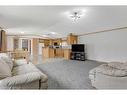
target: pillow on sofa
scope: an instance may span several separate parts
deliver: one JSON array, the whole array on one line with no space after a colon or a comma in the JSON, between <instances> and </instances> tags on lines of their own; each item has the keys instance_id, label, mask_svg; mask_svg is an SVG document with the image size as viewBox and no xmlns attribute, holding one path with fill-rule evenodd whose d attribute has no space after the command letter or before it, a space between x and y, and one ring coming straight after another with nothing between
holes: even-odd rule
<instances>
[{"instance_id":1,"label":"pillow on sofa","mask_svg":"<svg viewBox=\"0 0 127 95\"><path fill-rule=\"evenodd\" d=\"M14 66L21 66L19 65L27 64L27 60L25 59L18 59L14 60Z\"/></svg>"},{"instance_id":2,"label":"pillow on sofa","mask_svg":"<svg viewBox=\"0 0 127 95\"><path fill-rule=\"evenodd\" d=\"M107 65L108 64L102 64L104 65L100 65L100 66L96 68L96 72L102 73L103 74L112 76L119 77L127 76L127 71L118 69L112 67Z\"/></svg>"},{"instance_id":3,"label":"pillow on sofa","mask_svg":"<svg viewBox=\"0 0 127 95\"><path fill-rule=\"evenodd\" d=\"M13 74L11 74L11 70L8 64L6 64L4 60L0 59L0 79L7 78L5 77L9 77Z\"/></svg>"},{"instance_id":4,"label":"pillow on sofa","mask_svg":"<svg viewBox=\"0 0 127 95\"><path fill-rule=\"evenodd\" d=\"M0 57L3 56L3 57L7 57L9 55L6 53L0 53Z\"/></svg>"},{"instance_id":5,"label":"pillow on sofa","mask_svg":"<svg viewBox=\"0 0 127 95\"><path fill-rule=\"evenodd\" d=\"M0 53L0 60L1 58L4 62L5 60L5 64L6 62L12 71L13 66L13 62L11 58L5 53Z\"/></svg>"},{"instance_id":6,"label":"pillow on sofa","mask_svg":"<svg viewBox=\"0 0 127 95\"><path fill-rule=\"evenodd\" d=\"M5 61L5 64L6 62L12 71L13 65L13 61L9 58L5 57L1 57L1 59Z\"/></svg>"},{"instance_id":7,"label":"pillow on sofa","mask_svg":"<svg viewBox=\"0 0 127 95\"><path fill-rule=\"evenodd\" d=\"M108 66L114 67L114 68L122 70L127 70L127 63L117 62L111 62L107 64L109 65Z\"/></svg>"}]
</instances>

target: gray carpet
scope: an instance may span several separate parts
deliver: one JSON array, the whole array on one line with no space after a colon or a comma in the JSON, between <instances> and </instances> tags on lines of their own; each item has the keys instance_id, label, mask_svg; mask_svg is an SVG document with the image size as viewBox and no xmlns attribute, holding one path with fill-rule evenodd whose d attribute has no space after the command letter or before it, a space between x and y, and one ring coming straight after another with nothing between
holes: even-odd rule
<instances>
[{"instance_id":1,"label":"gray carpet","mask_svg":"<svg viewBox=\"0 0 127 95\"><path fill-rule=\"evenodd\" d=\"M94 89L91 85L91 83L88 77L89 71L93 68L101 64L103 64L95 61L76 61L72 60L56 59L51 59L49 60L43 64L38 64L37 67L48 76L48 89Z\"/></svg>"}]
</instances>

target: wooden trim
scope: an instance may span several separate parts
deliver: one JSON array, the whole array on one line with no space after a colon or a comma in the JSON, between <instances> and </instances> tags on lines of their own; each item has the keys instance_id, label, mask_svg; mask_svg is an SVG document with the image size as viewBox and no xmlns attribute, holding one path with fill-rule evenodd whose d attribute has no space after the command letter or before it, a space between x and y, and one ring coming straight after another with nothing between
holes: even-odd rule
<instances>
[{"instance_id":1,"label":"wooden trim","mask_svg":"<svg viewBox=\"0 0 127 95\"><path fill-rule=\"evenodd\" d=\"M33 34L26 34L14 35L7 34L7 36L16 36L17 37L18 35L18 38L29 38L25 36L30 36L31 39L32 38L38 38L49 39L49 37L45 37L41 35ZM35 37L31 37L32 36L37 36Z\"/></svg>"},{"instance_id":2,"label":"wooden trim","mask_svg":"<svg viewBox=\"0 0 127 95\"><path fill-rule=\"evenodd\" d=\"M42 39L47 40L45 39L50 39L54 40L55 39L66 39L67 37L56 38L52 39L52 38L48 37L45 37L41 35L33 34L25 34L15 35L7 34L7 36L14 36L15 38L15 36L19 38L29 38L25 36L39 36L37 37L29 37L31 38L35 38Z\"/></svg>"},{"instance_id":3,"label":"wooden trim","mask_svg":"<svg viewBox=\"0 0 127 95\"><path fill-rule=\"evenodd\" d=\"M6 40L6 32L3 30L1 30L1 36L2 44L1 42L2 48L1 46L1 51L6 51L7 50L6 45L7 45Z\"/></svg>"},{"instance_id":4,"label":"wooden trim","mask_svg":"<svg viewBox=\"0 0 127 95\"><path fill-rule=\"evenodd\" d=\"M127 27L121 27L117 28L110 29L99 31L87 33L81 34L77 36L82 36L94 34L100 33L109 32L116 30L118 30L127 29Z\"/></svg>"},{"instance_id":5,"label":"wooden trim","mask_svg":"<svg viewBox=\"0 0 127 95\"><path fill-rule=\"evenodd\" d=\"M0 51L0 53L7 53L12 52L14 51Z\"/></svg>"},{"instance_id":6,"label":"wooden trim","mask_svg":"<svg viewBox=\"0 0 127 95\"><path fill-rule=\"evenodd\" d=\"M62 42L66 41L67 43L67 38L66 40L62 40Z\"/></svg>"},{"instance_id":7,"label":"wooden trim","mask_svg":"<svg viewBox=\"0 0 127 95\"><path fill-rule=\"evenodd\" d=\"M103 30L92 32L85 33L77 35L78 36L82 36L94 34L100 33L109 32L117 30L127 29L127 27L118 27L120 28L115 28L104 30ZM23 38L26 36L38 36L41 38L39 39L43 38L44 40L49 39L51 38L47 38L40 35L28 34L23 34L25 35L6 35L9 36L20 36L18 37ZM68 38L66 37L62 37L62 39ZM24 37L23 37L21 36L25 36ZM26 37L26 38L27 38L28 37ZM37 37L35 37L35 38L36 38ZM58 39L59 39L59 38L58 37Z\"/></svg>"},{"instance_id":8,"label":"wooden trim","mask_svg":"<svg viewBox=\"0 0 127 95\"><path fill-rule=\"evenodd\" d=\"M33 58L34 64L37 64L38 62L38 44L39 40L37 38L33 38L33 43L32 41L33 46L32 44L33 52Z\"/></svg>"}]
</instances>

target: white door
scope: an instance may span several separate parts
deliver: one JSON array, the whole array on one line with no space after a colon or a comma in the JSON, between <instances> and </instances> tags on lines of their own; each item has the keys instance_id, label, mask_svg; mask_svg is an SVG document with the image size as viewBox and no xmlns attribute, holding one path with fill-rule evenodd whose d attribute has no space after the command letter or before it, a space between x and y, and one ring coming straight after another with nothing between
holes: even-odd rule
<instances>
[{"instance_id":1,"label":"white door","mask_svg":"<svg viewBox=\"0 0 127 95\"><path fill-rule=\"evenodd\" d=\"M44 45L44 43L39 43L39 47L38 52L39 55L42 55L42 48Z\"/></svg>"}]
</instances>

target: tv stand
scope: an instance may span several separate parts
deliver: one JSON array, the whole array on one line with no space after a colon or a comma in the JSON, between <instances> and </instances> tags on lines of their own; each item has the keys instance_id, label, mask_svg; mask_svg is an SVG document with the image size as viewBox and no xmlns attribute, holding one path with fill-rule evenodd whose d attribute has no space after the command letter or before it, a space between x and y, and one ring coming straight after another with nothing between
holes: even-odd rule
<instances>
[{"instance_id":1,"label":"tv stand","mask_svg":"<svg viewBox=\"0 0 127 95\"><path fill-rule=\"evenodd\" d=\"M71 52L71 58L72 60L76 60L85 61L85 52Z\"/></svg>"}]
</instances>

